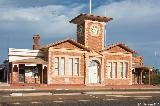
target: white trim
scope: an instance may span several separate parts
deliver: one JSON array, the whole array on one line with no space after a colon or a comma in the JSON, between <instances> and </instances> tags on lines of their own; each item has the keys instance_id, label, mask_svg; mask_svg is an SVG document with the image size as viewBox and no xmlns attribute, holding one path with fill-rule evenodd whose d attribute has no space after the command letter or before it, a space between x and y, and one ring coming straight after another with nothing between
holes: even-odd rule
<instances>
[{"instance_id":1,"label":"white trim","mask_svg":"<svg viewBox=\"0 0 160 106\"><path fill-rule=\"evenodd\" d=\"M12 66L14 69L15 66L19 67L19 64L13 64Z\"/></svg>"},{"instance_id":2,"label":"white trim","mask_svg":"<svg viewBox=\"0 0 160 106\"><path fill-rule=\"evenodd\" d=\"M77 77L82 75L80 75L81 69L81 56L75 56L61 55L54 55L52 59L53 61L55 57L57 57L60 59L59 62L60 65L61 57L64 57L65 59L65 75L60 75L60 74L59 72L59 75L55 75L55 73L54 76L56 77L60 77L58 76L63 77L70 76L71 77L76 76ZM78 75L76 75L74 74L75 64L75 58L78 58L79 60L79 71ZM73 58L73 70L72 75L69 75L69 66L68 68L69 62L69 58ZM59 64L59 71L60 71L60 67L61 67ZM54 68L52 70L54 74L54 72ZM54 63L53 62L53 67L54 67Z\"/></svg>"},{"instance_id":3,"label":"white trim","mask_svg":"<svg viewBox=\"0 0 160 106\"><path fill-rule=\"evenodd\" d=\"M131 78L128 78L130 70L128 69L130 69L129 66L129 61L125 60L107 60L106 64L105 62L106 66L106 74L105 74L107 77L105 78L110 79L129 79ZM107 67L108 63L111 63L109 62L114 63L114 62L117 63L117 78L112 78L114 77L109 78L108 75L108 72ZM119 67L120 69L119 65L121 61L123 64L126 63L128 64L127 71L127 77L124 77L124 71L123 73L123 77L121 78L120 77L120 72ZM113 73L112 72L112 74L113 74Z\"/></svg>"},{"instance_id":4,"label":"white trim","mask_svg":"<svg viewBox=\"0 0 160 106\"><path fill-rule=\"evenodd\" d=\"M102 54L113 55L120 55L131 56L133 54L129 52L113 52L109 51L105 51L101 53L104 53Z\"/></svg>"},{"instance_id":5,"label":"white trim","mask_svg":"<svg viewBox=\"0 0 160 106\"><path fill-rule=\"evenodd\" d=\"M86 84L92 84L90 83L89 82L89 68L88 68L90 64L89 65L90 62L95 60L96 61L98 62L99 68L97 71L98 71L97 74L97 83L95 84L101 84L102 80L102 73L103 75L102 70L102 64L101 59L100 59L96 57L89 58L88 56L88 61L86 63L87 70L86 71L86 76L85 81L86 79Z\"/></svg>"},{"instance_id":6,"label":"white trim","mask_svg":"<svg viewBox=\"0 0 160 106\"><path fill-rule=\"evenodd\" d=\"M48 65L43 65L43 70L45 66L46 68L47 66Z\"/></svg>"}]
</instances>

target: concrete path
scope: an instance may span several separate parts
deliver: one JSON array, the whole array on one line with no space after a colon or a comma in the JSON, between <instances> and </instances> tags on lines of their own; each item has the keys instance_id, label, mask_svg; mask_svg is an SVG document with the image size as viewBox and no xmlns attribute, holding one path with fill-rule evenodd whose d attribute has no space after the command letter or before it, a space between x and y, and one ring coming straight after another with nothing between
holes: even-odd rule
<instances>
[{"instance_id":1,"label":"concrete path","mask_svg":"<svg viewBox=\"0 0 160 106\"><path fill-rule=\"evenodd\" d=\"M27 92L12 93L8 95L11 96L48 96L57 95L55 96L59 95L63 95L67 96L68 94L68 96L75 95L107 95L105 94L110 95L116 95L114 94L119 95L124 95L128 94L126 95L131 94L160 94L160 91L102 91L88 92L82 92L80 91L75 93L73 92L65 92L67 93L61 92L57 93L51 92L31 92L33 93L29 92L25 93Z\"/></svg>"},{"instance_id":2,"label":"concrete path","mask_svg":"<svg viewBox=\"0 0 160 106\"><path fill-rule=\"evenodd\" d=\"M123 85L111 86L113 85L107 86L74 86L76 85L70 86L72 85L68 86L49 86L45 85L44 87L44 85L36 86L8 86L4 85L6 86L0 86L0 91L39 91L54 90L58 90L56 91L61 90L59 91L64 90L94 90L92 91L97 90L98 92L98 90L102 91L100 90L106 90L110 91L119 90L123 91L128 90L136 91L139 90L137 91L150 90L148 91L152 90L157 91L159 90L160 92L160 84L159 86L147 85Z\"/></svg>"}]
</instances>

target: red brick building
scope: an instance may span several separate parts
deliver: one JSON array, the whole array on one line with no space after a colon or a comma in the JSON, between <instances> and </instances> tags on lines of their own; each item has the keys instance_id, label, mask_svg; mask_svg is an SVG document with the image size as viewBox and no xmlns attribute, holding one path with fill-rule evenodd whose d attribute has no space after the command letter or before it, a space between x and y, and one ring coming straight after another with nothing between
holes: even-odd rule
<instances>
[{"instance_id":1,"label":"red brick building","mask_svg":"<svg viewBox=\"0 0 160 106\"><path fill-rule=\"evenodd\" d=\"M106 28L106 23L112 20L112 18L99 16L88 14L81 14L70 21L70 22L77 25L77 40L67 39L50 44L40 47L39 42L40 37L37 35L33 36L34 42L33 50L37 51L37 55L32 56L32 54L25 59L10 61L10 70L8 76L10 84L20 84L20 75L21 75L23 79L21 83L26 84L37 84L60 85L94 85L98 86L113 85L123 85L142 84L142 76L141 71L142 73L144 69L143 64L143 57L133 56L137 53L132 49L122 43L117 43L109 46L105 46ZM35 78L35 73L32 73L32 68L34 71L34 68L38 68L37 75ZM30 69L30 74L26 75L26 69ZM145 68L150 74L150 68ZM38 55L39 51L42 55ZM136 74L136 71L141 72ZM138 77L135 81L135 79L138 75ZM8 56L13 56L12 54Z\"/></svg>"}]
</instances>

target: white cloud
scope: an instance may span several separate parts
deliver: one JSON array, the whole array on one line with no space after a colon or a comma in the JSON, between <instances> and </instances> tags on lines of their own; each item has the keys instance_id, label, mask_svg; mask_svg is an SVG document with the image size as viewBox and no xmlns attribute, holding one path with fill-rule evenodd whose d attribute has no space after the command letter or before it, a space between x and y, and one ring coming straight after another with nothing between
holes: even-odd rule
<instances>
[{"instance_id":1,"label":"white cloud","mask_svg":"<svg viewBox=\"0 0 160 106\"><path fill-rule=\"evenodd\" d=\"M0 21L4 21L2 22L7 21L9 22L10 21L14 22L13 21L19 22L17 21L38 21L39 19L39 17L25 9L17 9L11 8L13 9L5 9L4 11L4 8L1 12L1 14Z\"/></svg>"},{"instance_id":2,"label":"white cloud","mask_svg":"<svg viewBox=\"0 0 160 106\"><path fill-rule=\"evenodd\" d=\"M79 14L81 10L81 9L85 6L81 5L74 7L59 5L50 5L48 6L40 7L22 8L0 8L1 13L0 22L0 23L4 23L2 24L6 26L2 26L0 24L1 29L3 27L3 29L6 28L6 30L9 29L17 31L17 32L20 31L23 33L25 33L25 29L26 31L30 29L31 29L31 32L41 33L41 34L46 36L44 37L50 37L55 35L55 37L62 36L70 36L65 34L73 34L74 29L75 30L73 25L69 23L70 20L78 14ZM23 30L18 30L18 31L17 30L19 26Z\"/></svg>"},{"instance_id":3,"label":"white cloud","mask_svg":"<svg viewBox=\"0 0 160 106\"><path fill-rule=\"evenodd\" d=\"M160 1L156 0L124 0L126 1L118 2L114 2L108 5L107 4L105 5L99 6L101 7L96 8L95 13L97 14L104 15L108 15L112 16L116 20L122 20L120 19L127 20L134 20L139 21L137 20L143 21L144 19L148 19L149 16L149 18L153 17L152 18L157 18L158 20L158 17L155 17L154 16L159 14L160 16L159 4L160 6Z\"/></svg>"},{"instance_id":4,"label":"white cloud","mask_svg":"<svg viewBox=\"0 0 160 106\"><path fill-rule=\"evenodd\" d=\"M121 37L117 39L123 40L124 39L129 41L133 41L134 40L139 42L143 42L152 40L152 41L156 40L156 37L159 37L160 17L160 9L159 4L160 6L160 1L156 0L123 0L125 1L118 2L114 2L107 5L108 4L105 4L99 7L94 10L94 13L100 15L105 15L113 17L113 21L110 23L108 24L113 28L111 29L110 30L111 34L114 34L109 36ZM144 39L145 36L145 41Z\"/></svg>"},{"instance_id":5,"label":"white cloud","mask_svg":"<svg viewBox=\"0 0 160 106\"><path fill-rule=\"evenodd\" d=\"M27 47L31 47L32 43L31 39L34 33L39 33L41 37L45 39L50 39L47 41L53 41L58 38L74 37L76 30L75 25L70 24L69 21L76 16L81 12L85 10L85 5L74 4L70 5L50 5L41 7L35 7L31 6L23 7L23 2L21 8L17 8L21 3L17 6L12 6L15 5L7 0L0 0L0 34L1 38L6 38L8 42L4 41L4 43L10 47L23 48ZM123 42L129 44L129 46L133 47L138 50L141 54L145 56L149 56L153 59L153 55L152 51L155 51L160 45L159 41L156 40L160 39L159 33L160 34L159 26L160 27L160 0L124 0L117 2L110 2L110 4L105 3L94 10L93 13L100 15L105 15L113 17L114 20L108 24L107 31L107 42ZM148 64L151 64L150 58L144 57ZM23 40L21 40L25 38L25 44ZM24 43L22 46L18 44ZM6 46L2 47L6 49ZM3 40L0 41L3 42ZM3 4L8 4L6 5Z\"/></svg>"},{"instance_id":6,"label":"white cloud","mask_svg":"<svg viewBox=\"0 0 160 106\"><path fill-rule=\"evenodd\" d=\"M108 43L115 42L122 42L127 43L130 47L135 49L138 50L138 54L139 53L145 57L145 64L148 65L155 65L153 61L157 61L156 60L154 56L154 51L158 49L160 45L159 41L160 37L159 35L160 33L159 27L160 29L160 1L158 0L122 0L124 1L117 2L113 2L109 4L105 3L94 10L94 13L100 15L105 15L113 17L113 21L108 24L107 31L107 41Z\"/></svg>"}]
</instances>

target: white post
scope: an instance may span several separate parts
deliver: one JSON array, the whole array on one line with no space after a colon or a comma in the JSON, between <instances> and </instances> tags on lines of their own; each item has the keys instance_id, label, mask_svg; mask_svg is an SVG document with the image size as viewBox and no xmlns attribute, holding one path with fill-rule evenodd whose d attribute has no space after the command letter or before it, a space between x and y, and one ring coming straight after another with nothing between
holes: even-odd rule
<instances>
[{"instance_id":1,"label":"white post","mask_svg":"<svg viewBox=\"0 0 160 106\"><path fill-rule=\"evenodd\" d=\"M92 11L91 9L92 7L91 0L90 1L90 15Z\"/></svg>"}]
</instances>

